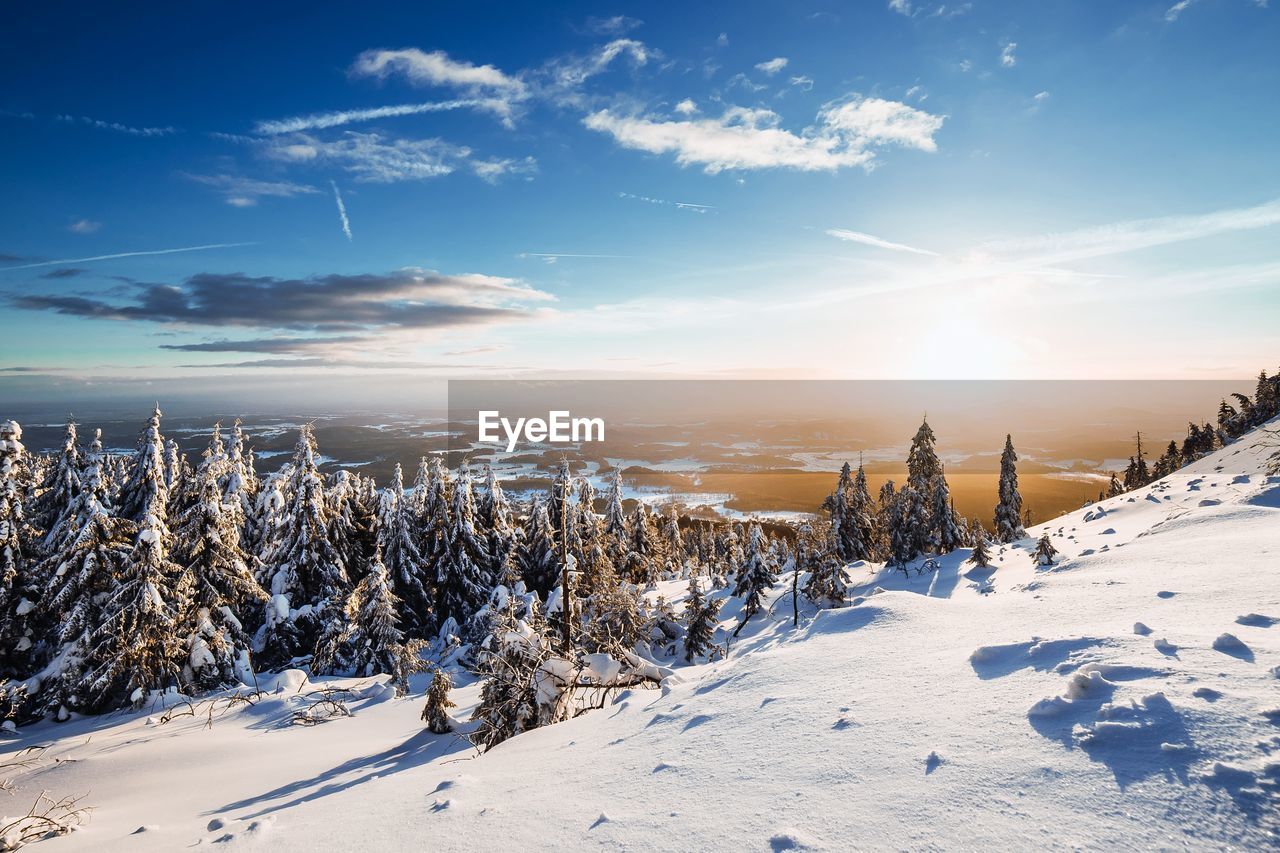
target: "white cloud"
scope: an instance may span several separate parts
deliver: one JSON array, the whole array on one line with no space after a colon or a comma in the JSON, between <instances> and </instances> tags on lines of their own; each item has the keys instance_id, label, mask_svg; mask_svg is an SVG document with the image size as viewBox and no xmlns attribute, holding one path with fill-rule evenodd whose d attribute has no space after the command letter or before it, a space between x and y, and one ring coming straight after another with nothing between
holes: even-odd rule
<instances>
[{"instance_id":1,"label":"white cloud","mask_svg":"<svg viewBox=\"0 0 1280 853\"><path fill-rule=\"evenodd\" d=\"M798 75L790 78L790 85L808 91L812 90L814 83L812 78L805 75Z\"/></svg>"},{"instance_id":2,"label":"white cloud","mask_svg":"<svg viewBox=\"0 0 1280 853\"><path fill-rule=\"evenodd\" d=\"M604 72L619 56L627 56L635 66L644 66L653 54L643 43L632 39L616 39L596 48L586 57L564 57L553 61L544 66L543 72L551 78L550 88L543 94L550 94L553 98L562 97L575 90L590 78Z\"/></svg>"},{"instance_id":3,"label":"white cloud","mask_svg":"<svg viewBox=\"0 0 1280 853\"><path fill-rule=\"evenodd\" d=\"M509 114L509 103L499 98L475 98L426 103L394 105L367 109L328 112L256 122L255 132L262 135L276 135L318 129L324 129L380 119L469 108L493 113L504 119Z\"/></svg>"},{"instance_id":4,"label":"white cloud","mask_svg":"<svg viewBox=\"0 0 1280 853\"><path fill-rule=\"evenodd\" d=\"M56 115L56 120L68 123L74 123L78 122L99 129L103 129L140 137L158 137L176 134L178 131L172 127L135 127L116 122L105 121L84 116Z\"/></svg>"},{"instance_id":5,"label":"white cloud","mask_svg":"<svg viewBox=\"0 0 1280 853\"><path fill-rule=\"evenodd\" d=\"M414 84L451 87L492 101L487 108L500 115L505 123L511 124L516 103L528 97L528 88L524 81L508 74L491 65L475 65L469 62L454 60L442 51L425 52L415 47L396 50L377 49L365 51L357 57L350 70L352 76L371 77L382 79L398 73Z\"/></svg>"},{"instance_id":6,"label":"white cloud","mask_svg":"<svg viewBox=\"0 0 1280 853\"><path fill-rule=\"evenodd\" d=\"M937 150L933 135L945 120L900 103L874 98L853 97L826 106L818 115L816 124L797 134L779 126L779 115L767 109L730 108L718 119L665 120L641 116L621 115L605 108L584 118L585 127L609 134L623 147L655 153L673 153L681 166L698 165L711 174L728 169L788 168L803 171L831 171L850 166L867 166L874 158L873 148L891 143L926 151Z\"/></svg>"},{"instance_id":7,"label":"white cloud","mask_svg":"<svg viewBox=\"0 0 1280 853\"><path fill-rule=\"evenodd\" d=\"M716 44L720 47L726 47L729 43L729 38L726 32L721 32L718 36L716 40Z\"/></svg>"},{"instance_id":8,"label":"white cloud","mask_svg":"<svg viewBox=\"0 0 1280 853\"><path fill-rule=\"evenodd\" d=\"M905 16L910 16L914 13L910 0L889 0L888 7L891 10Z\"/></svg>"},{"instance_id":9,"label":"white cloud","mask_svg":"<svg viewBox=\"0 0 1280 853\"><path fill-rule=\"evenodd\" d=\"M929 256L938 256L937 252L888 241L865 233L842 229L829 229L824 233L837 239L847 242L852 242L893 251Z\"/></svg>"},{"instance_id":10,"label":"white cloud","mask_svg":"<svg viewBox=\"0 0 1280 853\"><path fill-rule=\"evenodd\" d=\"M438 139L418 139L388 138L376 133L346 131L338 139L326 141L301 134L265 148L267 155L280 161L292 163L331 163L353 174L355 181L369 183L390 183L412 180L425 180L445 176L465 167L486 180L494 180L503 175L531 171L536 164L531 158L520 160L475 160L471 148L454 145Z\"/></svg>"},{"instance_id":11,"label":"white cloud","mask_svg":"<svg viewBox=\"0 0 1280 853\"><path fill-rule=\"evenodd\" d=\"M102 227L102 223L92 220L86 218L82 218L72 222L68 227L71 232L79 234L91 234L97 232Z\"/></svg>"},{"instance_id":12,"label":"white cloud","mask_svg":"<svg viewBox=\"0 0 1280 853\"><path fill-rule=\"evenodd\" d=\"M1003 68L1013 68L1017 63L1017 57L1015 52L1017 47L1017 43L1013 41L1008 41L1003 45L1000 56L1000 62Z\"/></svg>"},{"instance_id":13,"label":"white cloud","mask_svg":"<svg viewBox=\"0 0 1280 853\"><path fill-rule=\"evenodd\" d=\"M1197 0L1181 0L1168 8L1165 14L1165 20L1168 22L1173 22L1177 20L1183 11L1190 7Z\"/></svg>"},{"instance_id":14,"label":"white cloud","mask_svg":"<svg viewBox=\"0 0 1280 853\"><path fill-rule=\"evenodd\" d=\"M1200 215L1174 216L1122 222L1096 227L1026 238L988 242L979 247L975 254L1011 257L1032 256L1038 266L1116 254L1228 233L1280 225L1280 198L1257 206L1222 210Z\"/></svg>"},{"instance_id":15,"label":"white cloud","mask_svg":"<svg viewBox=\"0 0 1280 853\"><path fill-rule=\"evenodd\" d=\"M250 207L255 205L259 197L273 197L286 198L301 195L320 193L318 189L312 186L285 181L263 181L230 174L206 175L182 173L184 177L194 182L211 187L223 194L228 204L238 207Z\"/></svg>"},{"instance_id":16,"label":"white cloud","mask_svg":"<svg viewBox=\"0 0 1280 853\"><path fill-rule=\"evenodd\" d=\"M676 209L702 214L717 210L717 206L693 203L674 201L626 192L618 192L618 198L639 201L653 205L670 206Z\"/></svg>"},{"instance_id":17,"label":"white cloud","mask_svg":"<svg viewBox=\"0 0 1280 853\"><path fill-rule=\"evenodd\" d=\"M698 108L693 100L686 98L677 103L674 108L675 112L685 115L690 115L697 112Z\"/></svg>"},{"instance_id":18,"label":"white cloud","mask_svg":"<svg viewBox=\"0 0 1280 853\"><path fill-rule=\"evenodd\" d=\"M626 33L643 25L643 21L623 15L617 15L606 18L592 17L587 19L586 26L587 31L599 35L618 36Z\"/></svg>"},{"instance_id":19,"label":"white cloud","mask_svg":"<svg viewBox=\"0 0 1280 853\"><path fill-rule=\"evenodd\" d=\"M771 76L777 73L783 69L789 64L789 60L784 57L777 57L763 62L757 63L754 67L760 71Z\"/></svg>"},{"instance_id":20,"label":"white cloud","mask_svg":"<svg viewBox=\"0 0 1280 853\"><path fill-rule=\"evenodd\" d=\"M349 220L345 205L339 189L336 182L331 181L341 225L344 234L350 243L353 238Z\"/></svg>"}]
</instances>

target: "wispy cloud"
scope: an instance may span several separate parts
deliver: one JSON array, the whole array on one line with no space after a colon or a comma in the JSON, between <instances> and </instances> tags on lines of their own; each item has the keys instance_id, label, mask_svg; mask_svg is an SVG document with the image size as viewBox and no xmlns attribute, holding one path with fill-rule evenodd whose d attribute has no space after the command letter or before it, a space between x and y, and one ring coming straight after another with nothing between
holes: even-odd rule
<instances>
[{"instance_id":1,"label":"wispy cloud","mask_svg":"<svg viewBox=\"0 0 1280 853\"><path fill-rule=\"evenodd\" d=\"M41 279L58 280L62 280L77 277L87 271L79 268L68 267L57 269L41 274Z\"/></svg>"},{"instance_id":2,"label":"wispy cloud","mask_svg":"<svg viewBox=\"0 0 1280 853\"><path fill-rule=\"evenodd\" d=\"M910 0L889 0L888 4L888 8L893 11L905 16L911 16L914 11Z\"/></svg>"},{"instance_id":3,"label":"wispy cloud","mask_svg":"<svg viewBox=\"0 0 1280 853\"><path fill-rule=\"evenodd\" d=\"M81 218L72 222L67 229L73 233L85 235L94 233L101 229L102 223L97 221L85 218Z\"/></svg>"},{"instance_id":4,"label":"wispy cloud","mask_svg":"<svg viewBox=\"0 0 1280 853\"><path fill-rule=\"evenodd\" d=\"M0 271L29 269L42 267L94 262L136 257L161 255L241 247L255 245L252 241L251 242L230 243L210 244L187 247L119 253L80 258L52 260L5 267L0 267Z\"/></svg>"},{"instance_id":5,"label":"wispy cloud","mask_svg":"<svg viewBox=\"0 0 1280 853\"><path fill-rule=\"evenodd\" d=\"M754 67L758 70L766 74L771 76L779 72L789 64L789 59L785 57L776 57L772 59L758 63Z\"/></svg>"},{"instance_id":6,"label":"wispy cloud","mask_svg":"<svg viewBox=\"0 0 1280 853\"><path fill-rule=\"evenodd\" d=\"M919 255L937 257L938 253L933 251L914 247L908 245L885 240L866 233L842 229L828 229L824 233L837 239L847 242L852 242L888 250L915 254Z\"/></svg>"},{"instance_id":7,"label":"wispy cloud","mask_svg":"<svg viewBox=\"0 0 1280 853\"><path fill-rule=\"evenodd\" d=\"M387 183L438 178L467 169L488 182L510 174L526 174L537 169L533 159L477 159L470 148L454 145L439 139L419 139L389 138L379 134L347 131L335 140L324 140L304 134L276 138L264 149L267 156L280 161L295 164L333 164L350 173L358 183Z\"/></svg>"},{"instance_id":8,"label":"wispy cloud","mask_svg":"<svg viewBox=\"0 0 1280 853\"><path fill-rule=\"evenodd\" d=\"M331 181L341 225L344 234L350 243L353 238L349 220L344 202L341 194L336 182Z\"/></svg>"},{"instance_id":9,"label":"wispy cloud","mask_svg":"<svg viewBox=\"0 0 1280 853\"><path fill-rule=\"evenodd\" d=\"M786 168L804 171L831 171L850 166L866 166L875 158L875 149L891 144L926 151L936 151L934 136L945 119L893 101L852 96L824 106L814 125L798 133L780 127L780 117L768 109L730 108L718 119L671 119L619 114L607 108L588 115L583 121L585 127L609 134L621 146L656 154L673 153L681 166L698 165L711 175L727 169L761 169Z\"/></svg>"},{"instance_id":10,"label":"wispy cloud","mask_svg":"<svg viewBox=\"0 0 1280 853\"><path fill-rule=\"evenodd\" d=\"M362 336L331 336L327 337L293 338L282 337L241 340L218 340L179 344L160 344L161 349L186 352L211 352L215 353L236 352L274 354L292 354L312 352L318 349L326 350L341 346L366 343L370 339Z\"/></svg>"},{"instance_id":11,"label":"wispy cloud","mask_svg":"<svg viewBox=\"0 0 1280 853\"><path fill-rule=\"evenodd\" d=\"M223 194L227 204L238 207L249 207L255 205L259 197L272 197L287 198L301 195L316 194L320 192L316 187L287 181L265 181L228 174L208 175L181 173L186 179L212 188Z\"/></svg>"},{"instance_id":12,"label":"wispy cloud","mask_svg":"<svg viewBox=\"0 0 1280 853\"><path fill-rule=\"evenodd\" d=\"M1009 68L1016 66L1017 62L1016 50L1017 48L1017 43L1013 41L1007 41L1002 47L1000 55L1000 63L1002 67Z\"/></svg>"},{"instance_id":13,"label":"wispy cloud","mask_svg":"<svg viewBox=\"0 0 1280 853\"><path fill-rule=\"evenodd\" d=\"M618 36L623 35L643 25L643 21L623 15L618 15L610 17L588 17L585 26L586 31L593 34L607 36Z\"/></svg>"},{"instance_id":14,"label":"wispy cloud","mask_svg":"<svg viewBox=\"0 0 1280 853\"><path fill-rule=\"evenodd\" d=\"M67 123L77 123L96 128L142 137L159 137L172 135L178 132L176 128L170 127L135 127L112 121L106 121L84 116L77 116L62 114L54 117L59 121Z\"/></svg>"},{"instance_id":15,"label":"wispy cloud","mask_svg":"<svg viewBox=\"0 0 1280 853\"><path fill-rule=\"evenodd\" d=\"M364 109L325 112L257 122L254 129L255 133L269 136L336 127L388 118L467 109L492 112L504 118L508 112L506 102L500 99L488 98L471 98L445 101L395 105Z\"/></svg>"},{"instance_id":16,"label":"wispy cloud","mask_svg":"<svg viewBox=\"0 0 1280 853\"><path fill-rule=\"evenodd\" d=\"M414 47L395 50L379 49L365 51L356 58L350 69L352 76L382 79L398 74L416 85L449 87L493 102L491 109L500 115L505 124L512 124L516 105L529 96L527 83L515 76L510 75L491 65L475 65L469 62L451 59L444 51L423 51Z\"/></svg>"},{"instance_id":17,"label":"wispy cloud","mask_svg":"<svg viewBox=\"0 0 1280 853\"><path fill-rule=\"evenodd\" d=\"M978 247L978 254L1003 256L1032 256L1040 264L1050 264L1110 255L1203 238L1226 233L1264 228L1280 224L1280 198L1257 206L1223 210L1199 215L1173 216L1120 222L1103 226L1017 239L988 242Z\"/></svg>"},{"instance_id":18,"label":"wispy cloud","mask_svg":"<svg viewBox=\"0 0 1280 853\"><path fill-rule=\"evenodd\" d=\"M1173 22L1177 20L1182 13L1184 11L1196 2L1196 0L1180 0L1165 11L1165 20L1168 22Z\"/></svg>"},{"instance_id":19,"label":"wispy cloud","mask_svg":"<svg viewBox=\"0 0 1280 853\"><path fill-rule=\"evenodd\" d=\"M207 273L193 275L179 284L137 284L129 295L113 302L102 298L12 293L7 296L12 307L94 319L126 320L195 326L290 330L325 334L365 332L375 330L416 330L466 327L530 319L538 314L529 304L554 301L555 297L515 279L476 274L449 275L420 269L405 269L386 274L332 275L302 279Z\"/></svg>"}]
</instances>

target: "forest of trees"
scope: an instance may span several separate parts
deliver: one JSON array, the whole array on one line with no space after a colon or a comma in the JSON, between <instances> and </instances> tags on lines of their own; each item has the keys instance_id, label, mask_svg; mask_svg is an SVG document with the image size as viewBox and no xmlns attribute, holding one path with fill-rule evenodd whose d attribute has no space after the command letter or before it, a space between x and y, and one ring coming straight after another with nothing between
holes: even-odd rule
<instances>
[{"instance_id":1,"label":"forest of trees","mask_svg":"<svg viewBox=\"0 0 1280 853\"><path fill-rule=\"evenodd\" d=\"M766 606L767 592L784 577L814 607L841 607L849 594L845 566L858 559L922 573L936 556L970 546L976 563L986 566L991 541L1009 543L1026 536L1012 437L1005 439L997 505L989 527L956 513L930 424L923 422L911 442L903 484L886 483L873 499L863 468L845 465L819 520L786 530L739 522L681 519L674 509L656 515L644 501L626 510L619 471L603 497L563 459L547 491L518 502L509 498L491 469L449 471L436 456L423 458L409 487L399 467L383 488L358 472L321 473L313 430L301 428L291 463L260 477L240 424L212 427L207 449L193 462L164 436L157 406L130 456L104 453L98 432L84 447L76 423L68 423L61 449L43 455L26 452L18 423L0 422L0 715L19 722L141 706L167 691L187 695L255 683L255 673L304 666L314 675L388 675L403 692L412 673L434 669L425 718L434 730L447 730L450 680L438 664L447 658L484 677L475 738L483 746L574 714L574 691L659 680L658 659L696 661L725 653L715 640L723 589L742 599L739 629ZM1280 412L1280 383L1262 374L1255 397L1222 404L1217 426L1191 424L1181 447L1174 441L1152 467L1140 446L1114 493L1147 484ZM643 593L657 580L688 580L689 595L681 610Z\"/></svg>"}]
</instances>

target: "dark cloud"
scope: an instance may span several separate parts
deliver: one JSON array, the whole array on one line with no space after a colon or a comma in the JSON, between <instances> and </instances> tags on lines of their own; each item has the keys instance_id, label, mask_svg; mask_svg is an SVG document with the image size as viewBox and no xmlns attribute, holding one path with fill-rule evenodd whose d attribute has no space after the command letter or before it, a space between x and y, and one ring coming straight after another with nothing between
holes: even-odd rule
<instances>
[{"instance_id":1,"label":"dark cloud","mask_svg":"<svg viewBox=\"0 0 1280 853\"><path fill-rule=\"evenodd\" d=\"M8 294L9 303L18 308L92 318L186 324L195 326L279 329L325 333L357 332L378 329L424 329L468 326L530 318L535 312L527 303L554 299L513 279L474 274L448 275L411 268L387 274L337 275L298 279L207 273L194 275L181 284L135 284L129 296L117 301L77 295Z\"/></svg>"},{"instance_id":2,"label":"dark cloud","mask_svg":"<svg viewBox=\"0 0 1280 853\"><path fill-rule=\"evenodd\" d=\"M76 277L87 271L79 268L59 268L42 274L40 277L44 279L66 279Z\"/></svg>"},{"instance_id":3,"label":"dark cloud","mask_svg":"<svg viewBox=\"0 0 1280 853\"><path fill-rule=\"evenodd\" d=\"M339 336L337 337L303 338L267 338L247 340L222 340L183 344L164 344L159 348L187 352L240 352L274 354L289 354L336 345L366 342L367 338L352 336Z\"/></svg>"}]
</instances>

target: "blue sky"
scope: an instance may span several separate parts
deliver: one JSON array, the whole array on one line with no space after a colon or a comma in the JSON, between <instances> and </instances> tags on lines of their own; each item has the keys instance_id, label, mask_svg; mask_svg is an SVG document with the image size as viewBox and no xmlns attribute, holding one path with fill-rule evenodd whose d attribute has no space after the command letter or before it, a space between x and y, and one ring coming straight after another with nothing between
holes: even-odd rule
<instances>
[{"instance_id":1,"label":"blue sky","mask_svg":"<svg viewBox=\"0 0 1280 853\"><path fill-rule=\"evenodd\" d=\"M1261 0L1087 3L873 1L865 3L527 4L252 4L12 10L0 41L8 69L0 83L0 295L0 367L13 394L43 382L125 381L296 378L322 389L328 378L553 374L940 378L1248 376L1274 364L1280 306L1279 11Z\"/></svg>"}]
</instances>

